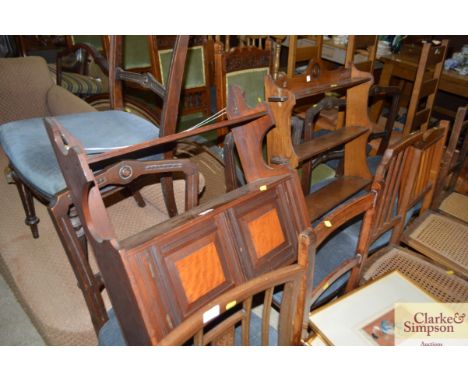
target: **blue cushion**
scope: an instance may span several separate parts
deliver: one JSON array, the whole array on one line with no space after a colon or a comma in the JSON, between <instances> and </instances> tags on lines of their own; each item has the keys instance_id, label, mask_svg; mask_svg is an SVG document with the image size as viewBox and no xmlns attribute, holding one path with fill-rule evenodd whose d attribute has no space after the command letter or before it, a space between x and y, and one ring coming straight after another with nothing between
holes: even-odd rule
<instances>
[{"instance_id":1,"label":"blue cushion","mask_svg":"<svg viewBox=\"0 0 468 382\"><path fill-rule=\"evenodd\" d=\"M126 342L125 340L118 321L112 308L108 312L109 319L101 328L98 334L98 344L101 346L126 346Z\"/></svg>"},{"instance_id":2,"label":"blue cushion","mask_svg":"<svg viewBox=\"0 0 468 382\"><path fill-rule=\"evenodd\" d=\"M382 159L382 156L378 155L380 156L377 156L367 157L367 161L368 167L372 175L375 175L377 168L379 165Z\"/></svg>"},{"instance_id":3,"label":"blue cushion","mask_svg":"<svg viewBox=\"0 0 468 382\"><path fill-rule=\"evenodd\" d=\"M262 322L261 318L255 312L251 312L250 321L249 340L250 346L262 346ZM278 345L278 333L276 329L270 325L268 333L269 337L268 344L270 346L274 346ZM242 346L242 334L241 325L238 325L235 330L235 346Z\"/></svg>"},{"instance_id":4,"label":"blue cushion","mask_svg":"<svg viewBox=\"0 0 468 382\"><path fill-rule=\"evenodd\" d=\"M49 198L67 187L61 174L60 169L45 129L43 118L34 118L32 119L10 122L0 126L0 142L13 167L25 181ZM82 143L88 153L93 154L110 150L124 146L132 145L159 137L159 128L148 121L133 114L120 111L104 111L73 114L55 117L61 124Z\"/></svg>"},{"instance_id":5,"label":"blue cushion","mask_svg":"<svg viewBox=\"0 0 468 382\"><path fill-rule=\"evenodd\" d=\"M99 346L126 346L126 342L124 338L118 321L112 308L108 313L109 319L100 330L98 334L98 342ZM261 340L262 325L261 318L252 311L250 323L250 331L249 336L250 344L254 346L260 346L262 341ZM269 335L269 345L276 345L278 340L277 330L270 326ZM235 332L235 345L242 345L241 332L241 327L237 326Z\"/></svg>"}]
</instances>

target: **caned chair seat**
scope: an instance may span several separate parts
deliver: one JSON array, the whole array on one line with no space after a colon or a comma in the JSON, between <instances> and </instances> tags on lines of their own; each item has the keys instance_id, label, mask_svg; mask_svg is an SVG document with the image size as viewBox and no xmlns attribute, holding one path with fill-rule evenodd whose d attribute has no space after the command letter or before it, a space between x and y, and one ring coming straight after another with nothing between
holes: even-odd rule
<instances>
[{"instance_id":1,"label":"caned chair seat","mask_svg":"<svg viewBox=\"0 0 468 382\"><path fill-rule=\"evenodd\" d=\"M63 71L61 74L61 86L72 93L84 97L99 94L105 93L109 90L104 85L103 81L99 78L95 78L77 73ZM48 66L50 71L55 78L56 75L56 64L49 64Z\"/></svg>"},{"instance_id":2,"label":"caned chair seat","mask_svg":"<svg viewBox=\"0 0 468 382\"><path fill-rule=\"evenodd\" d=\"M45 196L50 198L67 187L63 178L54 153L46 132L42 117L11 122L0 126L0 141L4 150L10 161L11 165L22 179ZM132 114L121 111L112 111L81 113L57 117L58 121L84 144L88 153L91 154L110 150L124 146L132 145L159 137L159 128L144 119Z\"/></svg>"},{"instance_id":3,"label":"caned chair seat","mask_svg":"<svg viewBox=\"0 0 468 382\"><path fill-rule=\"evenodd\" d=\"M399 271L412 280L423 289L443 302L468 302L468 282L439 266L431 263L426 260L420 255L400 247L393 247L381 256L371 256L361 279L361 283L366 283L371 280L395 270Z\"/></svg>"},{"instance_id":4,"label":"caned chair seat","mask_svg":"<svg viewBox=\"0 0 468 382\"><path fill-rule=\"evenodd\" d=\"M437 213L433 212L429 210L417 218L407 230L403 234L402 241L406 244L439 263L462 275L464 278L468 278L468 225L457 219Z\"/></svg>"},{"instance_id":5,"label":"caned chair seat","mask_svg":"<svg viewBox=\"0 0 468 382\"><path fill-rule=\"evenodd\" d=\"M439 206L439 210L456 218L468 223L468 196L459 193L453 192L446 197Z\"/></svg>"}]
</instances>

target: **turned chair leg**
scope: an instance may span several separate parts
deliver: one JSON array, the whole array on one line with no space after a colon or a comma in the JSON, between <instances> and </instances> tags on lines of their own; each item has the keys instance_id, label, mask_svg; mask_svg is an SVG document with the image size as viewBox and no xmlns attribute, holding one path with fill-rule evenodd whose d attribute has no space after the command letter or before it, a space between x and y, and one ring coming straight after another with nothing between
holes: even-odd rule
<instances>
[{"instance_id":1,"label":"turned chair leg","mask_svg":"<svg viewBox=\"0 0 468 382\"><path fill-rule=\"evenodd\" d=\"M26 215L25 224L29 226L32 233L34 239L39 237L38 227L37 226L40 220L36 215L34 204L33 196L30 190L18 177L14 171L12 171L11 175L17 187L20 198Z\"/></svg>"}]
</instances>

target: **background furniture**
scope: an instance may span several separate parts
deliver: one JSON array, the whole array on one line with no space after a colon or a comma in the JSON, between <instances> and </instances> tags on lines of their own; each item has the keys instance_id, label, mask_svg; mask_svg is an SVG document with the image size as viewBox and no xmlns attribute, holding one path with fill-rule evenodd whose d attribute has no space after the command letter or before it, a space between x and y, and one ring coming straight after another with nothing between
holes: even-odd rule
<instances>
[{"instance_id":1,"label":"background furniture","mask_svg":"<svg viewBox=\"0 0 468 382\"><path fill-rule=\"evenodd\" d=\"M427 129L435 98L443 69L443 65L447 50L448 40L444 40L439 46L433 46L429 43L424 44L419 56L418 55L419 49L413 48L407 48L406 52L396 56L390 56L388 59L384 56L380 58L385 63L380 78L379 85L386 86L390 84L390 79L395 76L415 82L413 88L409 102L407 117L403 129L403 134L407 135L412 131L420 128ZM374 117L379 114L382 106L381 101L373 106L372 115ZM421 102L425 105L421 109Z\"/></svg>"}]
</instances>

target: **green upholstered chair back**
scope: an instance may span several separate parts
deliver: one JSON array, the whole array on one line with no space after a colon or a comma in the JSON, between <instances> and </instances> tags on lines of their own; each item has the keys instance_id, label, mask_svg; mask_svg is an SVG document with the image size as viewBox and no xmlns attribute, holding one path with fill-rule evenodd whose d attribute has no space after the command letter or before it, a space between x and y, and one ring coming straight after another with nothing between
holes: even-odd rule
<instances>
[{"instance_id":1,"label":"green upholstered chair back","mask_svg":"<svg viewBox=\"0 0 468 382\"><path fill-rule=\"evenodd\" d=\"M203 46L195 46L188 49L184 77L183 89L191 89L206 86L205 59ZM158 51L159 55L160 67L163 86L166 83L173 51L172 49Z\"/></svg>"},{"instance_id":2,"label":"green upholstered chair back","mask_svg":"<svg viewBox=\"0 0 468 382\"><path fill-rule=\"evenodd\" d=\"M264 84L264 76L270 72L268 67L247 69L226 74L226 96L227 98L228 90L230 85L239 85L245 93L245 98L249 107L255 107L260 102L264 101L265 97Z\"/></svg>"},{"instance_id":3,"label":"green upholstered chair back","mask_svg":"<svg viewBox=\"0 0 468 382\"><path fill-rule=\"evenodd\" d=\"M103 49L103 44L102 42L103 36L99 35L72 35L71 37L73 45L74 44L85 43L90 45L97 49L98 51L102 51Z\"/></svg>"},{"instance_id":4,"label":"green upholstered chair back","mask_svg":"<svg viewBox=\"0 0 468 382\"><path fill-rule=\"evenodd\" d=\"M147 68L151 66L150 49L147 36L139 35L126 35L123 40L124 61L123 65L126 70L141 68Z\"/></svg>"}]
</instances>

